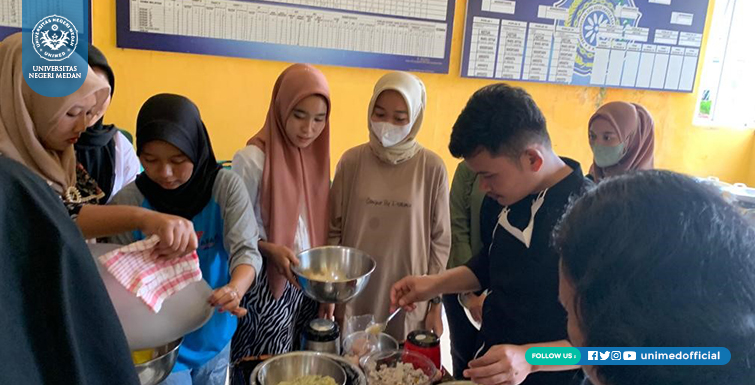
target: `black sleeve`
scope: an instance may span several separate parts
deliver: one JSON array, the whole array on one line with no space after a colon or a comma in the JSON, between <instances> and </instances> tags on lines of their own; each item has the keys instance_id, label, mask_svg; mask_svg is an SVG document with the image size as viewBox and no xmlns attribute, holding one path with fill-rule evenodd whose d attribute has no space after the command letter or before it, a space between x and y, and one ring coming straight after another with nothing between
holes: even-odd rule
<instances>
[{"instance_id":1,"label":"black sleeve","mask_svg":"<svg viewBox=\"0 0 755 385\"><path fill-rule=\"evenodd\" d=\"M481 285L482 289L488 289L490 286L490 273L489 250L493 240L493 233L497 225L498 220L498 216L503 208L496 201L486 196L481 206L480 219L480 235L482 240L483 246L479 253L465 264L474 273Z\"/></svg>"},{"instance_id":2,"label":"black sleeve","mask_svg":"<svg viewBox=\"0 0 755 385\"><path fill-rule=\"evenodd\" d=\"M77 226L70 218L59 196L40 178L18 163L0 156L0 183L4 190L0 197L0 262L3 278L0 282L0 305L4 315L0 319L0 355L3 359L3 369L0 373L0 384L39 384L138 385L139 381L136 375L125 336L94 261Z\"/></svg>"}]
</instances>

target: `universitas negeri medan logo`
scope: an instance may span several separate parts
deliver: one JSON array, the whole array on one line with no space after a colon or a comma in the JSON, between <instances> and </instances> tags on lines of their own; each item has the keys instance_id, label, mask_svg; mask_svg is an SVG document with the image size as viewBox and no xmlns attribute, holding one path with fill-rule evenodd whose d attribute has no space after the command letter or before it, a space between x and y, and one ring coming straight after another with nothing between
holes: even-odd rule
<instances>
[{"instance_id":1,"label":"universitas negeri medan logo","mask_svg":"<svg viewBox=\"0 0 755 385\"><path fill-rule=\"evenodd\" d=\"M74 24L64 17L56 15L51 15L44 18L37 23L32 31L32 40L34 49L41 58L50 61L61 61L66 59L74 53L78 42L78 32Z\"/></svg>"}]
</instances>

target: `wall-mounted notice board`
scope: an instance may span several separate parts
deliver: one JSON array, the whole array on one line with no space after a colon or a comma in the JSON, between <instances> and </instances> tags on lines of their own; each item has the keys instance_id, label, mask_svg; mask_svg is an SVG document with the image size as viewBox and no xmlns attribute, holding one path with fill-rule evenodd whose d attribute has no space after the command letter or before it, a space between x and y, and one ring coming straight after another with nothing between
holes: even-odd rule
<instances>
[{"instance_id":1,"label":"wall-mounted notice board","mask_svg":"<svg viewBox=\"0 0 755 385\"><path fill-rule=\"evenodd\" d=\"M117 0L117 41L118 47L263 59L267 60L442 73L448 72L455 0L293 0L271 1L241 0Z\"/></svg>"},{"instance_id":2,"label":"wall-mounted notice board","mask_svg":"<svg viewBox=\"0 0 755 385\"><path fill-rule=\"evenodd\" d=\"M461 75L467 77L540 82L577 85L692 92L695 80L708 8L708 0L468 0Z\"/></svg>"}]
</instances>

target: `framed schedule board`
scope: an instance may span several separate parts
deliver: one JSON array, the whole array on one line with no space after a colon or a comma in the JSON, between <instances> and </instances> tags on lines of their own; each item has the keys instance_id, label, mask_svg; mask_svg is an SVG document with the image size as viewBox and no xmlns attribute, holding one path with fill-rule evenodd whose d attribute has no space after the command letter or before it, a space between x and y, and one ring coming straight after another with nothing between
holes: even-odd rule
<instances>
[{"instance_id":1,"label":"framed schedule board","mask_svg":"<svg viewBox=\"0 0 755 385\"><path fill-rule=\"evenodd\" d=\"M560 84L689 92L693 89L699 60L709 0L468 0L461 71L465 77L555 83Z\"/></svg>"},{"instance_id":2,"label":"framed schedule board","mask_svg":"<svg viewBox=\"0 0 755 385\"><path fill-rule=\"evenodd\" d=\"M267 60L442 73L448 73L455 0L292 0L270 1L244 0L117 0L117 43L118 47L263 59Z\"/></svg>"}]
</instances>

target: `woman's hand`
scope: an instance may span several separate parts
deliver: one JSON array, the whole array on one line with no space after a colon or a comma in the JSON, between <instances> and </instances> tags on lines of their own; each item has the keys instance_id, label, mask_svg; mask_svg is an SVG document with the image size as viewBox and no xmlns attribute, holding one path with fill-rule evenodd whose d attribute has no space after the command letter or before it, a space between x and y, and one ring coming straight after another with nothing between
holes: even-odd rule
<instances>
[{"instance_id":1,"label":"woman's hand","mask_svg":"<svg viewBox=\"0 0 755 385\"><path fill-rule=\"evenodd\" d=\"M294 254L292 250L284 246L273 244L268 244L269 246L268 256L269 260L273 265L278 273L286 277L289 282L298 288L300 287L291 269L294 266L299 266L299 261Z\"/></svg>"},{"instance_id":2,"label":"woman's hand","mask_svg":"<svg viewBox=\"0 0 755 385\"><path fill-rule=\"evenodd\" d=\"M195 251L198 246L198 240L191 221L181 217L152 211L146 211L138 224L141 231L149 235L159 235L160 241L155 249L160 257L169 258L181 257Z\"/></svg>"},{"instance_id":3,"label":"woman's hand","mask_svg":"<svg viewBox=\"0 0 755 385\"><path fill-rule=\"evenodd\" d=\"M242 297L238 290L231 283L213 291L211 296L208 301L212 306L217 308L221 312L227 311L237 317L242 317L247 314L247 310L240 306L241 298Z\"/></svg>"},{"instance_id":4,"label":"woman's hand","mask_svg":"<svg viewBox=\"0 0 755 385\"><path fill-rule=\"evenodd\" d=\"M318 318L333 320L334 318L335 304L329 303L320 303L319 305L318 314Z\"/></svg>"}]
</instances>

